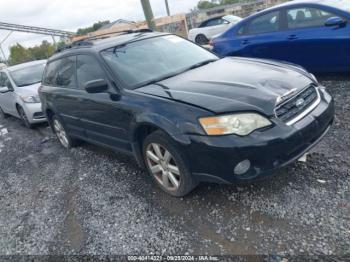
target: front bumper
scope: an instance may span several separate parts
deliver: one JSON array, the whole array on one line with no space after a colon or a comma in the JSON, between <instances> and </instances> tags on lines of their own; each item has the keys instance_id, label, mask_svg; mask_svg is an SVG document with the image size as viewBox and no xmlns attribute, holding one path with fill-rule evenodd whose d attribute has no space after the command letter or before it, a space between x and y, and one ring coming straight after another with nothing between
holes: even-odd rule
<instances>
[{"instance_id":1,"label":"front bumper","mask_svg":"<svg viewBox=\"0 0 350 262\"><path fill-rule=\"evenodd\" d=\"M199 181L230 183L258 179L272 174L277 169L293 162L299 158L317 144L327 132L333 121L334 117L334 103L332 98L324 89L320 89L321 101L315 109L302 119L293 125L289 126L277 119L272 120L276 124L271 128L260 131L256 131L245 137L240 137L233 135L212 137L208 136L204 136L190 135L191 145L183 147L185 151L191 171ZM240 176L234 175L234 169L238 163L247 159L251 162L251 167L248 172Z\"/></svg>"},{"instance_id":2,"label":"front bumper","mask_svg":"<svg viewBox=\"0 0 350 262\"><path fill-rule=\"evenodd\" d=\"M29 122L32 124L45 122L47 121L45 116L42 111L41 103L24 103L22 106L25 112Z\"/></svg>"}]
</instances>

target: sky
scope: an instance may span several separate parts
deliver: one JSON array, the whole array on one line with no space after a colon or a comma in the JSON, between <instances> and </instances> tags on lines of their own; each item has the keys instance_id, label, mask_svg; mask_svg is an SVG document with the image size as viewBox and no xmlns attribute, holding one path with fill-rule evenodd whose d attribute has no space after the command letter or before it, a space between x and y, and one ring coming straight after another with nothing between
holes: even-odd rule
<instances>
[{"instance_id":1,"label":"sky","mask_svg":"<svg viewBox=\"0 0 350 262\"><path fill-rule=\"evenodd\" d=\"M98 21L123 19L137 21L144 20L144 17L141 5L140 0L48 0L32 0L28 1L18 0L0 0L0 22L42 27L53 29L57 29L75 32L78 28L87 27ZM27 47L33 46L40 43L43 40L53 41L51 37L44 36L26 33L14 32L2 45L7 57L9 54L8 48L17 42ZM170 8L172 14L187 12L196 5L199 0L168 0ZM166 16L166 10L164 0L150 0L155 17ZM9 32L0 29L0 43Z\"/></svg>"}]
</instances>

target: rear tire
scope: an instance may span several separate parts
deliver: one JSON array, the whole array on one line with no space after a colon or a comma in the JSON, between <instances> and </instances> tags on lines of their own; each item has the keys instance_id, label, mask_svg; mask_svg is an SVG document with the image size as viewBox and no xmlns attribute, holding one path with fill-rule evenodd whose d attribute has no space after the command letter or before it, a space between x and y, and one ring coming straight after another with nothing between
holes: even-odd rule
<instances>
[{"instance_id":1,"label":"rear tire","mask_svg":"<svg viewBox=\"0 0 350 262\"><path fill-rule=\"evenodd\" d=\"M70 137L69 136L62 122L56 115L52 116L50 122L52 126L52 128L60 143L64 148L69 149L78 145L78 141Z\"/></svg>"},{"instance_id":2,"label":"rear tire","mask_svg":"<svg viewBox=\"0 0 350 262\"><path fill-rule=\"evenodd\" d=\"M207 37L205 35L201 34L197 36L196 35L195 42L200 45L205 45L209 43L209 41Z\"/></svg>"},{"instance_id":3,"label":"rear tire","mask_svg":"<svg viewBox=\"0 0 350 262\"><path fill-rule=\"evenodd\" d=\"M17 108L19 114L21 118L22 122L27 128L31 129L35 126L34 125L30 123L26 114L24 110L21 106L18 105Z\"/></svg>"},{"instance_id":4,"label":"rear tire","mask_svg":"<svg viewBox=\"0 0 350 262\"><path fill-rule=\"evenodd\" d=\"M183 156L178 145L163 131L158 130L150 134L143 142L143 158L148 172L161 189L167 193L175 197L181 197L186 195L194 189L197 185L197 183L193 177Z\"/></svg>"}]
</instances>

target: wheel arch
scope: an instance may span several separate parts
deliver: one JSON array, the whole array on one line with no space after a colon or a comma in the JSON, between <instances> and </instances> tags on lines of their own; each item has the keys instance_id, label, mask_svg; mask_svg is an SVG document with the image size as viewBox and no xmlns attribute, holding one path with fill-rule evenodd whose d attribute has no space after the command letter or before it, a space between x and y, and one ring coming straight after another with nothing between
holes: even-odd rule
<instances>
[{"instance_id":1,"label":"wheel arch","mask_svg":"<svg viewBox=\"0 0 350 262\"><path fill-rule=\"evenodd\" d=\"M132 129L131 137L132 141L133 152L139 166L144 167L144 163L142 153L142 148L144 139L149 135L155 131L160 130L169 135L175 141L183 145L190 144L190 140L186 135L182 134L178 127L173 123L160 116L156 116L152 116L144 117L135 123Z\"/></svg>"}]
</instances>

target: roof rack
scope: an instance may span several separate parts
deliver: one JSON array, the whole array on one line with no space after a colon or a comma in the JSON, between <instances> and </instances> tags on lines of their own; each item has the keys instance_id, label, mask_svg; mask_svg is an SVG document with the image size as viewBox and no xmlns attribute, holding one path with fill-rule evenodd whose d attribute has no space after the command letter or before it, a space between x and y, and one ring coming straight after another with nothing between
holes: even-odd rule
<instances>
[{"instance_id":1,"label":"roof rack","mask_svg":"<svg viewBox=\"0 0 350 262\"><path fill-rule=\"evenodd\" d=\"M150 29L129 29L131 30L126 30L114 32L107 33L95 36L89 37L82 40L92 40L103 39L111 37L114 35L118 34L119 35L127 34L138 33L143 33L154 32Z\"/></svg>"},{"instance_id":2,"label":"roof rack","mask_svg":"<svg viewBox=\"0 0 350 262\"><path fill-rule=\"evenodd\" d=\"M77 47L92 46L93 44L93 43L88 41L82 40L78 41L77 41L67 45L65 45L61 47L57 48L56 52L54 53L58 53L66 50L71 49L75 47Z\"/></svg>"},{"instance_id":3,"label":"roof rack","mask_svg":"<svg viewBox=\"0 0 350 262\"><path fill-rule=\"evenodd\" d=\"M84 39L73 42L72 43L59 48L56 51L56 53L62 52L62 51L74 48L92 46L93 44L92 40L104 39L109 38L115 35L120 35L136 33L145 33L154 32L150 29L129 29L131 30L126 30L114 32L107 33L96 36L93 36L85 38Z\"/></svg>"}]
</instances>

